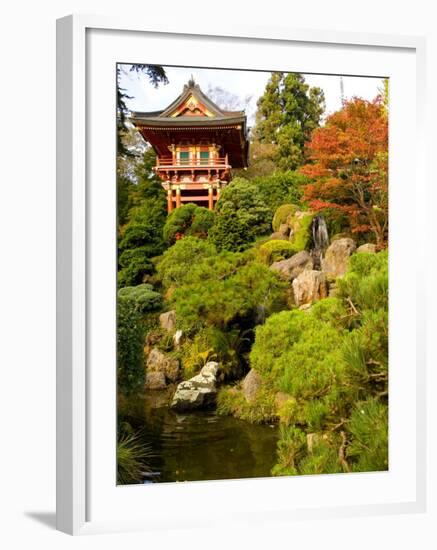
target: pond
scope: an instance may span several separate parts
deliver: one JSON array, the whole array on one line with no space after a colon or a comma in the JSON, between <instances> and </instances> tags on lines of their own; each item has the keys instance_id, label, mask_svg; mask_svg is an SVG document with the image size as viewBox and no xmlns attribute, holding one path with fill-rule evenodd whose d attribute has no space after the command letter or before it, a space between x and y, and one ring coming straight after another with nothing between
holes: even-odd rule
<instances>
[{"instance_id":1,"label":"pond","mask_svg":"<svg viewBox=\"0 0 437 550\"><path fill-rule=\"evenodd\" d=\"M148 461L153 473L144 475L143 483L269 477L275 461L278 427L273 425L257 425L226 416L219 416L214 411L176 412L169 408L167 392L153 391L124 400L119 405L119 418L129 423L140 435L141 441L150 447L153 455Z\"/></svg>"}]
</instances>

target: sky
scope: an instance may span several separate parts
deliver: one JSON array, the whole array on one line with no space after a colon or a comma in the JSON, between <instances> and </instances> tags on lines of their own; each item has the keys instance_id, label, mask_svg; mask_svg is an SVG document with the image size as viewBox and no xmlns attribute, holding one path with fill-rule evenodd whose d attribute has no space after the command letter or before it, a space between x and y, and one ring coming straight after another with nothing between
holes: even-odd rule
<instances>
[{"instance_id":1,"label":"sky","mask_svg":"<svg viewBox=\"0 0 437 550\"><path fill-rule=\"evenodd\" d=\"M181 93L184 85L192 76L205 93L209 88L219 87L239 97L246 110L248 121L248 127L253 126L257 100L263 93L271 72L243 71L220 69L209 69L170 67L165 67L169 83L155 89L144 75L129 71L129 65L122 65L120 84L132 98L126 102L129 109L133 111L151 111L164 109ZM326 106L325 116L341 108L341 89L340 76L304 74L306 82L312 86L318 86L324 91ZM370 100L374 98L382 86L382 78L343 76L344 96L346 100L355 96Z\"/></svg>"}]
</instances>

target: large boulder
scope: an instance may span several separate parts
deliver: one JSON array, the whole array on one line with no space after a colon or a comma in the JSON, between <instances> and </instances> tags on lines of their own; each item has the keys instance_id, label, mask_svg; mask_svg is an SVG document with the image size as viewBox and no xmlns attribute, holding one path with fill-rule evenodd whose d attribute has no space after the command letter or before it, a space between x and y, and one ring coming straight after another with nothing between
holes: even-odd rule
<instances>
[{"instance_id":1,"label":"large boulder","mask_svg":"<svg viewBox=\"0 0 437 550\"><path fill-rule=\"evenodd\" d=\"M251 369L244 379L242 383L242 391L244 396L249 403L254 401L259 390L262 384L262 379L260 375L253 369Z\"/></svg>"},{"instance_id":2,"label":"large boulder","mask_svg":"<svg viewBox=\"0 0 437 550\"><path fill-rule=\"evenodd\" d=\"M180 365L177 359L166 354L157 348L153 348L148 355L146 365L147 369L147 373L160 372L164 374L165 378L168 382L176 382L180 374Z\"/></svg>"},{"instance_id":3,"label":"large boulder","mask_svg":"<svg viewBox=\"0 0 437 550\"><path fill-rule=\"evenodd\" d=\"M161 328L168 331L169 332L174 332L176 329L176 312L173 310L163 313L159 316L159 320Z\"/></svg>"},{"instance_id":4,"label":"large boulder","mask_svg":"<svg viewBox=\"0 0 437 550\"><path fill-rule=\"evenodd\" d=\"M376 245L372 243L365 243L357 248L356 252L359 253L376 253Z\"/></svg>"},{"instance_id":5,"label":"large boulder","mask_svg":"<svg viewBox=\"0 0 437 550\"><path fill-rule=\"evenodd\" d=\"M171 404L171 407L177 410L189 410L212 407L215 403L217 390L216 387L219 364L211 361L206 364L201 370L199 374L186 381L182 382L178 385Z\"/></svg>"},{"instance_id":6,"label":"large boulder","mask_svg":"<svg viewBox=\"0 0 437 550\"><path fill-rule=\"evenodd\" d=\"M317 301L328 296L328 287L325 274L323 272L315 270L304 270L298 277L294 279L292 284L295 304L300 307L309 305L316 301Z\"/></svg>"},{"instance_id":7,"label":"large boulder","mask_svg":"<svg viewBox=\"0 0 437 550\"><path fill-rule=\"evenodd\" d=\"M270 267L270 269L277 272L282 279L291 282L305 270L311 270L313 267L313 261L308 251L301 251L287 259L275 262Z\"/></svg>"},{"instance_id":8,"label":"large boulder","mask_svg":"<svg viewBox=\"0 0 437 550\"><path fill-rule=\"evenodd\" d=\"M326 274L328 278L335 278L343 276L347 270L349 257L356 250L356 245L353 239L349 238L340 238L340 239L333 241L326 251L325 256L322 260L322 269Z\"/></svg>"},{"instance_id":9,"label":"large boulder","mask_svg":"<svg viewBox=\"0 0 437 550\"><path fill-rule=\"evenodd\" d=\"M161 390L166 388L166 380L164 372L160 371L152 371L146 373L146 378L145 385L146 389L153 390Z\"/></svg>"}]
</instances>

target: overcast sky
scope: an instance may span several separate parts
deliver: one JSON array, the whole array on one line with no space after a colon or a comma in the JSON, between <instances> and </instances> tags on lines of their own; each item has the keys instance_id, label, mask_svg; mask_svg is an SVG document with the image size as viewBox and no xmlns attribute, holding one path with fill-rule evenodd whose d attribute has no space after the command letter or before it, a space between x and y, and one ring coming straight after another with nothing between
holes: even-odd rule
<instances>
[{"instance_id":1,"label":"overcast sky","mask_svg":"<svg viewBox=\"0 0 437 550\"><path fill-rule=\"evenodd\" d=\"M146 76L129 71L129 65L122 65L121 85L132 98L126 102L129 109L135 111L150 111L164 109L181 93L184 85L192 75L203 91L207 92L208 88L219 87L239 97L243 106L250 97L246 109L249 126L253 126L257 100L263 94L270 72L241 71L221 69L208 69L169 67L165 68L169 83L154 89ZM340 77L327 75L304 75L306 82L312 86L318 86L324 91L326 104L326 114L332 113L341 107L341 96ZM344 95L346 99L356 96L371 100L378 94L378 90L382 85L382 79L367 77L353 77L343 76Z\"/></svg>"}]
</instances>

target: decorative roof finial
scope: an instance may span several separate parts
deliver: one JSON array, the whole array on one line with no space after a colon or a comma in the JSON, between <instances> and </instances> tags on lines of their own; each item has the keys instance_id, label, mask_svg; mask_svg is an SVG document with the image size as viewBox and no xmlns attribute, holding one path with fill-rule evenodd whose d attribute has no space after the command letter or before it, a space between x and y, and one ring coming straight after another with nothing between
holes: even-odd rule
<instances>
[{"instance_id":1,"label":"decorative roof finial","mask_svg":"<svg viewBox=\"0 0 437 550\"><path fill-rule=\"evenodd\" d=\"M195 83L193 75L191 73L191 77L189 81L188 82L188 86L192 88L193 87L195 86Z\"/></svg>"}]
</instances>

